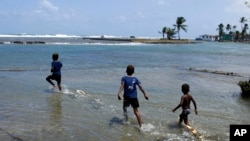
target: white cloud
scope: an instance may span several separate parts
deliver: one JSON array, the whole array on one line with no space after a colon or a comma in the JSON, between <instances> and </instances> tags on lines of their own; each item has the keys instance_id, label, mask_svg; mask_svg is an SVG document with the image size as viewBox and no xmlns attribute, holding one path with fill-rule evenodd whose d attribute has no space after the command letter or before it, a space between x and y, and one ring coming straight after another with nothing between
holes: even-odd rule
<instances>
[{"instance_id":1,"label":"white cloud","mask_svg":"<svg viewBox=\"0 0 250 141\"><path fill-rule=\"evenodd\" d=\"M231 13L240 14L244 16L245 15L249 15L250 13L250 11L249 4L245 3L246 0L232 0L231 4L228 5L225 9L225 11Z\"/></svg>"},{"instance_id":2,"label":"white cloud","mask_svg":"<svg viewBox=\"0 0 250 141\"><path fill-rule=\"evenodd\" d=\"M42 0L41 3L41 8L47 11L51 11L49 12L54 11L58 11L59 8L51 3L49 0Z\"/></svg>"},{"instance_id":3,"label":"white cloud","mask_svg":"<svg viewBox=\"0 0 250 141\"><path fill-rule=\"evenodd\" d=\"M245 4L249 9L250 7L250 1L249 0L245 0Z\"/></svg>"},{"instance_id":4,"label":"white cloud","mask_svg":"<svg viewBox=\"0 0 250 141\"><path fill-rule=\"evenodd\" d=\"M167 5L167 3L168 5L167 0L158 0L157 3L159 5Z\"/></svg>"},{"instance_id":5,"label":"white cloud","mask_svg":"<svg viewBox=\"0 0 250 141\"><path fill-rule=\"evenodd\" d=\"M75 16L75 11L71 9L61 10L59 13L59 7L54 4L49 1L51 0L41 0L39 4L38 9L37 9L32 13L34 18L35 17L40 19L44 19L50 21L63 21L68 20Z\"/></svg>"},{"instance_id":6,"label":"white cloud","mask_svg":"<svg viewBox=\"0 0 250 141\"><path fill-rule=\"evenodd\" d=\"M141 18L145 18L146 17L142 12L138 11L137 14L138 17Z\"/></svg>"},{"instance_id":7,"label":"white cloud","mask_svg":"<svg viewBox=\"0 0 250 141\"><path fill-rule=\"evenodd\" d=\"M127 21L127 17L123 16L118 16L116 19L119 21L123 22Z\"/></svg>"}]
</instances>

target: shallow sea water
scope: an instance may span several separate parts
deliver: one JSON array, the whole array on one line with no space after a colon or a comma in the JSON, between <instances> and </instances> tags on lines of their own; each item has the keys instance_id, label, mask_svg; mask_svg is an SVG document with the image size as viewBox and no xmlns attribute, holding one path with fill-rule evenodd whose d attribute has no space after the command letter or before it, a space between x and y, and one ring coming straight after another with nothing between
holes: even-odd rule
<instances>
[{"instance_id":1,"label":"shallow sea water","mask_svg":"<svg viewBox=\"0 0 250 141\"><path fill-rule=\"evenodd\" d=\"M249 69L250 63L249 59L250 53L250 48L249 44L227 43L208 43L175 45L117 44L101 44L55 45L51 44L39 45L24 45L8 44L0 45L0 139L4 141L14 140L33 141L66 141L70 140L79 141L85 140L92 141L181 141L197 140L183 127L178 125L178 117L182 109L178 109L174 114L171 110L178 105L181 95L181 84L186 83L190 84L191 93L197 102L198 110L198 115L194 114L192 105L192 112L189 118L191 125L199 131L207 141L229 141L229 124L248 124L250 113L250 100L240 97L240 87L236 84L241 80L249 80ZM122 111L122 101L117 101L117 94L120 84L121 77L125 75L125 69L128 64L135 65L135 76L138 77L149 96L149 101L145 100L142 94L138 91L138 96L140 103L140 111L144 124L140 130L132 109L128 109L129 120L124 122ZM63 64L62 77L63 93L58 93L57 90L52 91L45 79L50 73L51 54L57 51L60 55L60 60ZM205 69L211 71L235 72L238 76L223 75L206 72L196 71ZM76 91L81 89L86 94L81 94Z\"/></svg>"}]
</instances>

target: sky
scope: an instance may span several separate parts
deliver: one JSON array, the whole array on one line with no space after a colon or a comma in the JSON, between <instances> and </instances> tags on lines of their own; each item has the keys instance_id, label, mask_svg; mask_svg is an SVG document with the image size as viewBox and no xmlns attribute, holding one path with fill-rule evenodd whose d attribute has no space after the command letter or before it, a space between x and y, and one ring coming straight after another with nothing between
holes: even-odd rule
<instances>
[{"instance_id":1,"label":"sky","mask_svg":"<svg viewBox=\"0 0 250 141\"><path fill-rule=\"evenodd\" d=\"M220 23L226 25L228 24L237 26L237 30L241 30L240 18L244 17L250 21L250 0L249 1L249 5L244 4L246 0L0 0L0 34L20 34L24 33L29 34L61 34L85 36L99 36L103 35L128 37L132 36L139 37L163 37L159 32L164 26L172 28L176 21L177 17L184 17L186 20L185 25L187 25L187 32L181 31L180 34L181 38L194 38L204 34L217 35L218 33L217 28Z\"/></svg>"}]
</instances>

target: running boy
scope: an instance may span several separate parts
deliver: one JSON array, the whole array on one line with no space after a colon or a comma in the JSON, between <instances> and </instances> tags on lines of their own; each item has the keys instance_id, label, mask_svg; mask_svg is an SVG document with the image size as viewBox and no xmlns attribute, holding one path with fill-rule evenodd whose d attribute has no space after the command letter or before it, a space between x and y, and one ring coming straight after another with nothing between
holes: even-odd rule
<instances>
[{"instance_id":1,"label":"running boy","mask_svg":"<svg viewBox=\"0 0 250 141\"><path fill-rule=\"evenodd\" d=\"M133 107L134 113L136 116L140 127L142 126L142 122L140 114L138 109L139 107L139 102L137 96L137 92L136 85L138 86L140 90L144 95L145 99L148 100L148 97L141 84L141 83L136 77L132 76L134 72L134 66L132 65L128 65L126 70L127 76L122 77L121 81L121 85L118 92L118 100L121 100L121 95L120 95L123 90L124 90L123 99L123 110L124 114L126 117L127 119L127 107L129 107L131 105Z\"/></svg>"},{"instance_id":2,"label":"running boy","mask_svg":"<svg viewBox=\"0 0 250 141\"><path fill-rule=\"evenodd\" d=\"M188 116L190 113L190 102L192 101L195 108L195 112L197 116L198 111L197 113L197 108L196 103L192 96L192 95L189 94L189 85L187 84L183 84L182 87L183 96L181 98L180 103L177 107L172 110L174 112L180 107L182 107L182 113L180 115L179 123L181 124L184 119L185 126L186 125L190 125L188 121Z\"/></svg>"},{"instance_id":3,"label":"running boy","mask_svg":"<svg viewBox=\"0 0 250 141\"><path fill-rule=\"evenodd\" d=\"M61 87L61 70L62 64L59 60L58 62L59 55L58 53L54 53L52 56L52 60L53 60L51 63L51 70L52 74L48 76L47 76L46 80L53 86L54 89L56 87L54 83L50 80L55 80L57 83L58 88L61 93L62 88Z\"/></svg>"}]
</instances>

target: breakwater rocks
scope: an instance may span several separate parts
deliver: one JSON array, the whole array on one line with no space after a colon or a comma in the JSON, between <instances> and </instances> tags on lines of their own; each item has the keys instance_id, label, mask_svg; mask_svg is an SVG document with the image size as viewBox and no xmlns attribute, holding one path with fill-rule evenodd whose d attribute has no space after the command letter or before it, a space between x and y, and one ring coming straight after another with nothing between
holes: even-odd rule
<instances>
[{"instance_id":1,"label":"breakwater rocks","mask_svg":"<svg viewBox=\"0 0 250 141\"><path fill-rule=\"evenodd\" d=\"M194 71L206 73L211 73L221 75L233 76L244 77L236 73L232 72L218 71L214 71L206 69L199 69L193 68L189 68L190 71ZM240 81L236 84L241 88L242 93L241 91L241 96L244 97L249 98L250 96L250 80L248 81Z\"/></svg>"},{"instance_id":2,"label":"breakwater rocks","mask_svg":"<svg viewBox=\"0 0 250 141\"><path fill-rule=\"evenodd\" d=\"M47 42L41 41L12 41L9 43L14 44L44 44Z\"/></svg>"},{"instance_id":3,"label":"breakwater rocks","mask_svg":"<svg viewBox=\"0 0 250 141\"><path fill-rule=\"evenodd\" d=\"M239 74L232 72L219 71L215 71L206 69L199 69L193 68L189 68L190 71L195 71L199 72L210 73L222 75L235 76L241 76Z\"/></svg>"}]
</instances>

